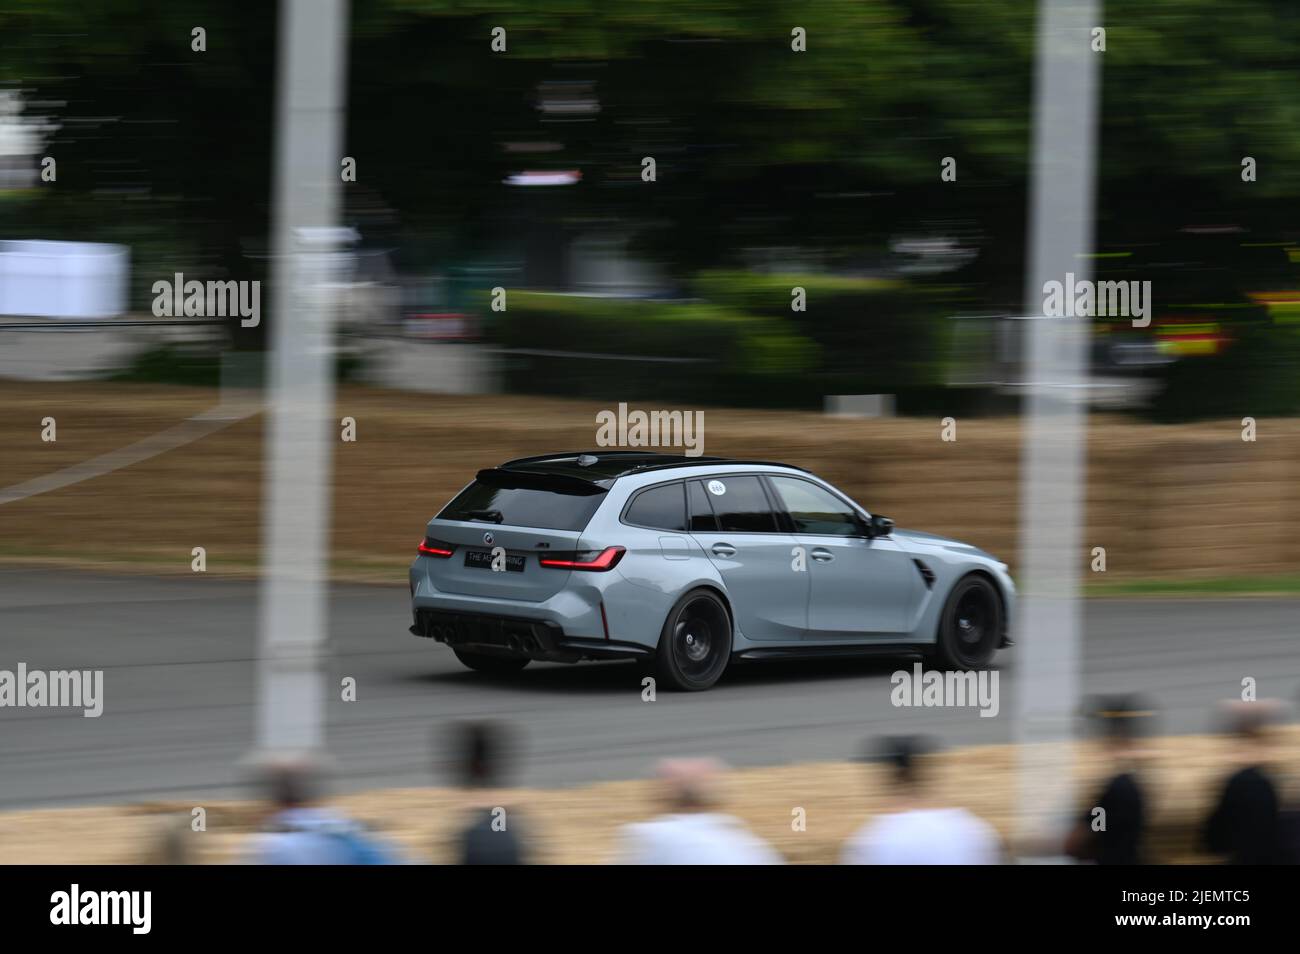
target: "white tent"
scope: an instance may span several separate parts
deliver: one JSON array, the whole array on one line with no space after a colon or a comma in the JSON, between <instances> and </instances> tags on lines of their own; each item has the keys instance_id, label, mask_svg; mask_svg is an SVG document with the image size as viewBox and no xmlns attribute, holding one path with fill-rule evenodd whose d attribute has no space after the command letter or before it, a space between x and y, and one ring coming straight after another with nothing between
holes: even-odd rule
<instances>
[{"instance_id":1,"label":"white tent","mask_svg":"<svg viewBox=\"0 0 1300 954\"><path fill-rule=\"evenodd\" d=\"M130 266L129 248L122 245L34 240L0 242L0 315L77 319L113 317L127 312Z\"/></svg>"}]
</instances>

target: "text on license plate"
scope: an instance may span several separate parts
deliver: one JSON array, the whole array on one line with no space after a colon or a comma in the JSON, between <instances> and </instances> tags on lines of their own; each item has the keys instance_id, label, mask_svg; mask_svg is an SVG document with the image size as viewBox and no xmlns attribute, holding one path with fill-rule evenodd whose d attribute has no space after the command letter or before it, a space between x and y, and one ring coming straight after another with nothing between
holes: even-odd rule
<instances>
[{"instance_id":1,"label":"text on license plate","mask_svg":"<svg viewBox=\"0 0 1300 954\"><path fill-rule=\"evenodd\" d=\"M492 569L492 551L468 550L465 554L465 566L487 569ZM522 572L525 567L525 555L512 555L506 554L504 558L505 562L505 570L513 572Z\"/></svg>"}]
</instances>

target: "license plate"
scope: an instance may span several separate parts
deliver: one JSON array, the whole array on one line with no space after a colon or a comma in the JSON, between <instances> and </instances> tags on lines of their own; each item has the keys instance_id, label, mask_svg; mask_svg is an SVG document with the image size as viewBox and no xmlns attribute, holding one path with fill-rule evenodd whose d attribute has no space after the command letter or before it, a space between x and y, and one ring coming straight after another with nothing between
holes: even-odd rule
<instances>
[{"instance_id":1,"label":"license plate","mask_svg":"<svg viewBox=\"0 0 1300 954\"><path fill-rule=\"evenodd\" d=\"M465 566L486 569L492 569L492 551L467 550L465 554ZM505 554L505 570L513 572L524 572L526 556Z\"/></svg>"}]
</instances>

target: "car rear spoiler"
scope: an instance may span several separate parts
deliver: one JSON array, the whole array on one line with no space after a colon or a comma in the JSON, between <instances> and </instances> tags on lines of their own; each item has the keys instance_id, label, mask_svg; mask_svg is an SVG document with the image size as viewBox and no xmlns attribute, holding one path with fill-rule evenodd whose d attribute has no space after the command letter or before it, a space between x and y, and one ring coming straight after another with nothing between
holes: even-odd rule
<instances>
[{"instance_id":1,"label":"car rear spoiler","mask_svg":"<svg viewBox=\"0 0 1300 954\"><path fill-rule=\"evenodd\" d=\"M515 489L536 489L577 496L588 496L606 493L607 488L593 481L570 475L497 468L489 468L478 471L475 478L480 482L496 487Z\"/></svg>"}]
</instances>

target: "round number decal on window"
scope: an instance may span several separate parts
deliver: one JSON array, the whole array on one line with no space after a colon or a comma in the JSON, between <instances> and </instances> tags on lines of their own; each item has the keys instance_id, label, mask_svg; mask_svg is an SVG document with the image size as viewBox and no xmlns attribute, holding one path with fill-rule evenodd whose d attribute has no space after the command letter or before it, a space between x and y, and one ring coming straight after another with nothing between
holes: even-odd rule
<instances>
[{"instance_id":1,"label":"round number decal on window","mask_svg":"<svg viewBox=\"0 0 1300 954\"><path fill-rule=\"evenodd\" d=\"M725 485L720 481L715 479L710 481L707 485L709 492L718 496L725 494L726 490Z\"/></svg>"}]
</instances>

